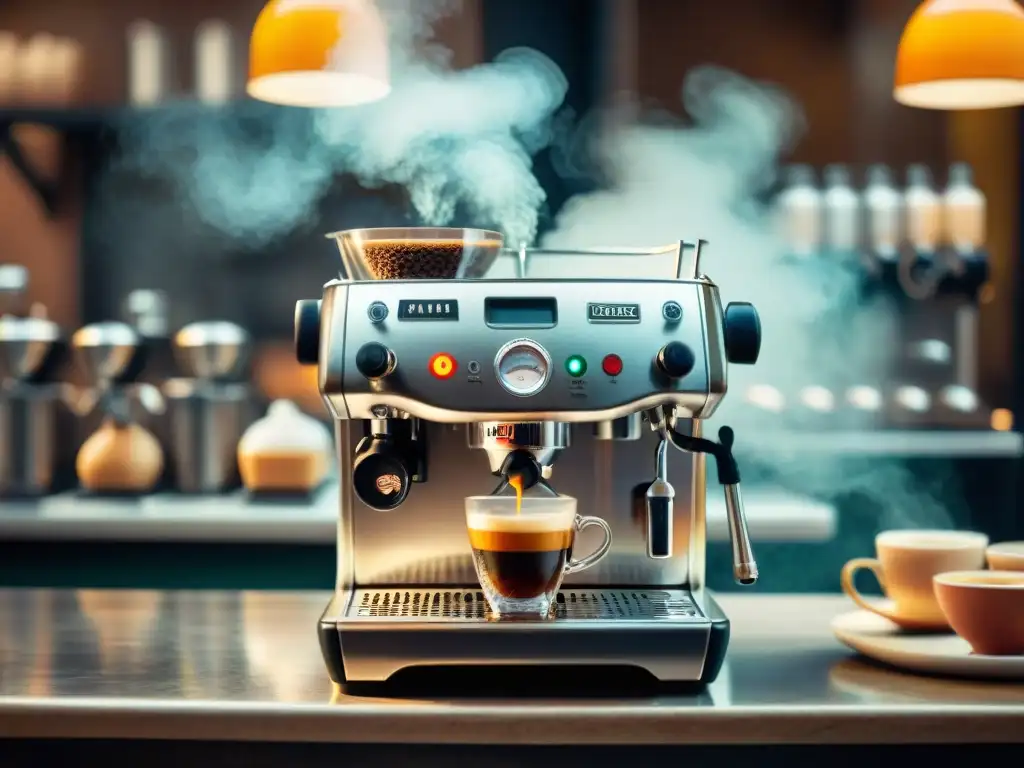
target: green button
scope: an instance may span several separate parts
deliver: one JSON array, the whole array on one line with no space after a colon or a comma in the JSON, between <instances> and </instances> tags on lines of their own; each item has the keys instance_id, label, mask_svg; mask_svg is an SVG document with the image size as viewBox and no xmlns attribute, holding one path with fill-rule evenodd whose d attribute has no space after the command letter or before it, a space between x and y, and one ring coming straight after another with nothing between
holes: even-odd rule
<instances>
[{"instance_id":1,"label":"green button","mask_svg":"<svg viewBox=\"0 0 1024 768\"><path fill-rule=\"evenodd\" d=\"M587 364L583 356L573 355L566 360L565 367L570 376L577 377L583 376L587 370Z\"/></svg>"}]
</instances>

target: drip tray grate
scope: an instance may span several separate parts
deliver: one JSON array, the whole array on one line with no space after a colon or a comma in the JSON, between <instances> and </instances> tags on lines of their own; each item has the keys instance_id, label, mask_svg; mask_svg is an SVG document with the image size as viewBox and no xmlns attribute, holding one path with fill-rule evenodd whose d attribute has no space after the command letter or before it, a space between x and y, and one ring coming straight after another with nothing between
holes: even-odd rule
<instances>
[{"instance_id":1,"label":"drip tray grate","mask_svg":"<svg viewBox=\"0 0 1024 768\"><path fill-rule=\"evenodd\" d=\"M650 621L654 620L685 621L704 620L688 592L680 590L640 589L568 589L558 593L554 619L580 620ZM486 621L492 616L482 592L478 589L437 588L433 589L362 589L356 591L346 618L360 620L388 619Z\"/></svg>"}]
</instances>

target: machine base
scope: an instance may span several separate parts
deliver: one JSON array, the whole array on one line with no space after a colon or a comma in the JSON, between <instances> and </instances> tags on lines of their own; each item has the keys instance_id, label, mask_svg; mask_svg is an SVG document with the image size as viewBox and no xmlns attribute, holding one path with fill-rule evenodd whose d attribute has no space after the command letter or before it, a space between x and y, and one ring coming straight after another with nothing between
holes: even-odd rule
<instances>
[{"instance_id":1,"label":"machine base","mask_svg":"<svg viewBox=\"0 0 1024 768\"><path fill-rule=\"evenodd\" d=\"M386 682L401 672L441 667L492 668L529 666L639 669L661 682L706 684L714 681L724 661L729 638L729 621L713 599L705 595L703 612L688 590L653 588L564 589L559 593L554 617L549 620L495 620L478 588L438 587L421 588L361 589L335 597L320 620L318 630L322 653L332 680L337 684Z\"/></svg>"}]
</instances>

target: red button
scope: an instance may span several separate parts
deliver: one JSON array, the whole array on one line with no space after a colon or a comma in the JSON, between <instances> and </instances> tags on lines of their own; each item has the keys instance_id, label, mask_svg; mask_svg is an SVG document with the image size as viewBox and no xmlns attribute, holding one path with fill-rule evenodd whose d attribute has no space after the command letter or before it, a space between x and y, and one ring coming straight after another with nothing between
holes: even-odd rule
<instances>
[{"instance_id":1,"label":"red button","mask_svg":"<svg viewBox=\"0 0 1024 768\"><path fill-rule=\"evenodd\" d=\"M604 373L609 376L618 376L623 371L623 363L621 358L614 354L610 354L605 356L602 362L602 368Z\"/></svg>"}]
</instances>

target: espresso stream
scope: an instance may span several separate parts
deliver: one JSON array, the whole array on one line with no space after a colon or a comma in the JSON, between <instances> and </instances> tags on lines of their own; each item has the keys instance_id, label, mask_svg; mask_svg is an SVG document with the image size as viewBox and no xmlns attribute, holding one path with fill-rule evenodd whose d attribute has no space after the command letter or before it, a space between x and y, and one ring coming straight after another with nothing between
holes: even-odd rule
<instances>
[{"instance_id":1,"label":"espresso stream","mask_svg":"<svg viewBox=\"0 0 1024 768\"><path fill-rule=\"evenodd\" d=\"M523 479L521 475L514 474L509 477L509 485L515 490L516 496L516 513L517 515L521 514L523 491Z\"/></svg>"}]
</instances>

